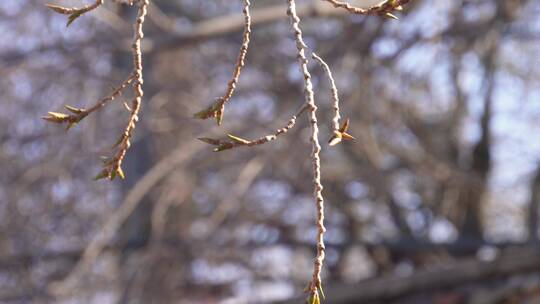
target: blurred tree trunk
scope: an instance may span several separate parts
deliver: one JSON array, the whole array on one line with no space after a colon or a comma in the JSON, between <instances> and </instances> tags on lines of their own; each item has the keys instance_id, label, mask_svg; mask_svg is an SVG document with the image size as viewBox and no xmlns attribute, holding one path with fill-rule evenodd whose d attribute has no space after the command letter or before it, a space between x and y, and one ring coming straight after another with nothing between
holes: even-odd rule
<instances>
[{"instance_id":1,"label":"blurred tree trunk","mask_svg":"<svg viewBox=\"0 0 540 304\"><path fill-rule=\"evenodd\" d=\"M491 148L491 120L493 113L493 96L495 84L495 80L497 53L499 38L498 27L494 27L487 34L484 41L485 52L483 56L484 72L484 83L485 95L483 113L480 123L481 131L481 137L473 149L471 163L470 172L464 182L458 205L465 208L463 221L459 230L460 234L460 240L468 240L477 241L483 239L483 225L482 221L483 215L483 202L485 193L487 193L487 181L492 164Z\"/></svg>"},{"instance_id":2,"label":"blurred tree trunk","mask_svg":"<svg viewBox=\"0 0 540 304\"><path fill-rule=\"evenodd\" d=\"M532 182L530 190L531 192L531 196L529 204L528 217L527 225L528 231L529 242L536 242L538 239L538 228L539 223L538 218L538 209L540 201L540 166L536 169L536 174Z\"/></svg>"}]
</instances>

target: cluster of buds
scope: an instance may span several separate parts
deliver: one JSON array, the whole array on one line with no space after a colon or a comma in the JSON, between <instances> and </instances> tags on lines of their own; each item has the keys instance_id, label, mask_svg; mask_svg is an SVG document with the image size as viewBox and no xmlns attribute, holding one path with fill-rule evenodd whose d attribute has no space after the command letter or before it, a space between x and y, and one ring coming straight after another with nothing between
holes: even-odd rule
<instances>
[{"instance_id":1,"label":"cluster of buds","mask_svg":"<svg viewBox=\"0 0 540 304\"><path fill-rule=\"evenodd\" d=\"M56 124L66 124L66 130L70 129L86 117L96 111L105 106L122 94L125 89L130 86L133 80L133 76L129 76L120 87L114 89L112 93L104 98L95 103L92 107L86 109L73 107L74 106L66 105L63 107L70 113L48 112L48 115L41 118L47 121ZM124 178L124 175L120 166L121 159L118 155L114 157L103 161L104 169L96 177L96 179L106 178L113 179L117 176ZM129 139L134 124L130 122L129 133L124 132L120 137L113 147L123 151L128 149L130 144ZM124 102L124 106L129 112L133 111L131 107Z\"/></svg>"},{"instance_id":2,"label":"cluster of buds","mask_svg":"<svg viewBox=\"0 0 540 304\"><path fill-rule=\"evenodd\" d=\"M64 105L65 109L72 113L70 114L61 113L55 112L48 112L48 116L44 116L41 118L52 123L63 124L67 124L66 130L68 130L74 126L88 115L90 113L86 109L78 108L68 105Z\"/></svg>"},{"instance_id":3,"label":"cluster of buds","mask_svg":"<svg viewBox=\"0 0 540 304\"><path fill-rule=\"evenodd\" d=\"M112 158L104 156L102 156L102 164L103 168L94 178L94 180L106 179L113 180L118 176L122 179L125 179L125 175L122 168L121 167L117 165L118 161L116 158Z\"/></svg>"},{"instance_id":4,"label":"cluster of buds","mask_svg":"<svg viewBox=\"0 0 540 304\"><path fill-rule=\"evenodd\" d=\"M349 124L349 120L348 118L338 130L334 130L332 137L330 138L328 142L330 146L333 146L339 143L343 140L354 140L355 138L351 135L348 132Z\"/></svg>"},{"instance_id":5,"label":"cluster of buds","mask_svg":"<svg viewBox=\"0 0 540 304\"><path fill-rule=\"evenodd\" d=\"M304 290L305 293L309 293L309 295L307 299L306 300L307 304L319 304L321 303L321 299L325 301L325 295L320 281L318 281L316 285L312 287L313 282L310 282L306 288Z\"/></svg>"},{"instance_id":6,"label":"cluster of buds","mask_svg":"<svg viewBox=\"0 0 540 304\"><path fill-rule=\"evenodd\" d=\"M135 21L132 48L134 66L133 70L127 78L118 88L114 88L112 93L98 101L90 107L84 109L66 105L65 108L69 113L50 112L42 118L49 122L60 124L67 124L67 129L69 129L94 112L104 107L121 95L129 87L133 88L134 95L131 106L124 102L124 106L130 113L130 118L123 132L113 147L115 151L112 157L103 157L103 169L94 179L107 178L111 180L115 179L117 176L124 179L125 175L121 167L122 163L131 144L130 140L135 129L141 104L143 93L142 85L143 81L142 72L142 60L141 41L143 37L143 26L149 3L149 0L113 0L116 2L131 5L138 3L138 9L137 18ZM95 9L103 5L104 0L96 0L93 4L78 8L68 8L47 3L47 7L60 14L69 15L67 27L75 20L82 15Z\"/></svg>"},{"instance_id":7,"label":"cluster of buds","mask_svg":"<svg viewBox=\"0 0 540 304\"><path fill-rule=\"evenodd\" d=\"M223 114L225 102L226 101L222 98L218 98L216 102L205 109L198 112L194 114L194 118L202 119L215 118L218 125L221 125L223 118Z\"/></svg>"},{"instance_id":8,"label":"cluster of buds","mask_svg":"<svg viewBox=\"0 0 540 304\"><path fill-rule=\"evenodd\" d=\"M240 138L230 134L227 134L228 138L232 140L230 141L222 140L218 139L208 138L203 137L197 139L208 144L216 146L213 150L214 152L218 152L234 148L236 143L236 145L248 145L249 141L242 138Z\"/></svg>"},{"instance_id":9,"label":"cluster of buds","mask_svg":"<svg viewBox=\"0 0 540 304\"><path fill-rule=\"evenodd\" d=\"M390 18L395 19L399 19L391 12L396 11L402 11L403 9L403 5L407 4L410 0L389 0L385 2L374 8L375 12L379 15Z\"/></svg>"},{"instance_id":10,"label":"cluster of buds","mask_svg":"<svg viewBox=\"0 0 540 304\"><path fill-rule=\"evenodd\" d=\"M55 112L48 112L48 115L41 118L47 121L58 124L67 124L66 129L69 130L79 122L93 112L89 110L66 105L65 104L65 109L70 112L70 114ZM95 178L95 180L106 178L113 180L118 176L124 180L125 176L119 162L123 157L118 153L113 157L102 157L103 169ZM118 139L113 146L113 149L118 149L118 151L123 151L128 149L130 145L130 140L131 134L124 132ZM129 109L126 103L125 106Z\"/></svg>"}]
</instances>

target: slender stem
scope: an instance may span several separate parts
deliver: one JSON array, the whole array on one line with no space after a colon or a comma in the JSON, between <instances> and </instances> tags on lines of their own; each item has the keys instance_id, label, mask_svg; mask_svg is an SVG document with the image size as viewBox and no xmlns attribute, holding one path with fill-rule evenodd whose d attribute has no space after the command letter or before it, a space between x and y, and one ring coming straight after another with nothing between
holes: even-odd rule
<instances>
[{"instance_id":1,"label":"slender stem","mask_svg":"<svg viewBox=\"0 0 540 304\"><path fill-rule=\"evenodd\" d=\"M233 95L239 80L240 75L242 70L245 65L245 59L247 55L250 43L251 29L251 19L250 8L251 4L250 0L243 0L244 28L242 39L242 43L234 70L230 81L228 82L226 91L222 97L218 98L215 102L205 109L194 114L194 117L201 119L216 118L217 124L221 125L223 117L223 113L226 103L230 100Z\"/></svg>"},{"instance_id":2,"label":"slender stem","mask_svg":"<svg viewBox=\"0 0 540 304\"><path fill-rule=\"evenodd\" d=\"M121 95L125 89L126 88L130 85L134 78L131 74L124 82L109 95L106 97L100 100L90 108L84 110L85 114L84 116L86 116L90 114L107 105L107 103L111 102L112 101Z\"/></svg>"},{"instance_id":3,"label":"slender stem","mask_svg":"<svg viewBox=\"0 0 540 304\"><path fill-rule=\"evenodd\" d=\"M328 2L337 8L341 8L346 10L351 13L356 14L363 15L378 14L382 14L389 13L394 10L400 10L402 5L403 5L411 1L409 0L388 0L381 3L372 7L367 8L363 8L352 5L345 1L331 0L322 0Z\"/></svg>"},{"instance_id":4,"label":"slender stem","mask_svg":"<svg viewBox=\"0 0 540 304\"><path fill-rule=\"evenodd\" d=\"M236 87L237 86L242 69L245 65L245 59L247 55L250 41L251 29L250 0L243 0L243 4L244 23L243 39L241 47L239 53L234 71L231 79L227 85L227 89L223 97L219 98L218 102L221 104L219 111L223 111L224 106L230 99L233 95ZM221 123L219 119L218 124Z\"/></svg>"},{"instance_id":5,"label":"slender stem","mask_svg":"<svg viewBox=\"0 0 540 304\"><path fill-rule=\"evenodd\" d=\"M55 5L47 4L48 7L61 14L70 15L76 13L80 15L84 14L97 8L104 4L104 0L97 0L93 3L82 7L76 8L78 7L69 8Z\"/></svg>"},{"instance_id":6,"label":"slender stem","mask_svg":"<svg viewBox=\"0 0 540 304\"><path fill-rule=\"evenodd\" d=\"M73 114L65 114L61 113L49 112L49 115L42 118L46 120L57 123L68 123L68 129L82 120L89 115L105 106L123 94L123 91L132 83L133 77L131 74L118 88L114 89L112 93L98 101L92 106L86 109L83 108L79 109L70 106L66 106Z\"/></svg>"},{"instance_id":7,"label":"slender stem","mask_svg":"<svg viewBox=\"0 0 540 304\"><path fill-rule=\"evenodd\" d=\"M109 177L116 172L121 170L121 166L124 158L130 146L130 139L138 121L138 115L141 107L142 99L144 94L142 86L143 84L143 76L142 55L141 44L144 36L143 27L146 15L148 10L149 0L139 0L137 18L134 27L134 34L132 46L133 62L134 67L133 74L134 81L133 86L135 95L131 103L131 114L127 125L122 135L122 139L119 144L119 148L114 158L113 166L108 171Z\"/></svg>"},{"instance_id":8,"label":"slender stem","mask_svg":"<svg viewBox=\"0 0 540 304\"><path fill-rule=\"evenodd\" d=\"M228 137L232 140L226 141L209 138L199 138L201 141L217 146L214 150L216 152L232 149L238 147L251 147L265 144L278 138L278 136L285 134L290 130L296 125L297 118L305 112L309 108L305 103L300 110L296 114L292 116L287 125L283 127L276 130L271 134L259 137L258 139L250 140L245 139L228 134Z\"/></svg>"},{"instance_id":9,"label":"slender stem","mask_svg":"<svg viewBox=\"0 0 540 304\"><path fill-rule=\"evenodd\" d=\"M339 121L341 117L340 115L339 96L338 90L334 79L331 71L327 63L320 57L316 54L312 52L312 58L316 60L322 67L326 74L329 81L331 87L333 106L334 112L334 116L332 121L333 123L333 131L337 131L340 129L340 125Z\"/></svg>"},{"instance_id":10,"label":"slender stem","mask_svg":"<svg viewBox=\"0 0 540 304\"><path fill-rule=\"evenodd\" d=\"M297 14L295 0L287 0L288 5L288 9L287 13L291 20L292 27L296 43L298 61L304 78L304 89L305 101L309 111L309 120L311 127L311 134L312 152L311 157L312 161L314 194L316 202L317 214L317 226L318 230L317 239L317 254L315 259L312 280L309 286L310 294L314 297L318 298L319 294L318 290L321 289L321 271L325 255L324 234L326 230L324 226L324 202L322 193L320 155L321 148L318 138L318 125L316 113L317 107L315 103L311 75L308 69L308 60L305 54L307 46L303 40L302 32L299 26L300 20Z\"/></svg>"},{"instance_id":11,"label":"slender stem","mask_svg":"<svg viewBox=\"0 0 540 304\"><path fill-rule=\"evenodd\" d=\"M282 128L276 130L273 134L261 137L258 139L250 141L247 145L248 146L252 146L259 145L275 140L279 136L286 133L295 126L296 122L296 119L302 115L308 108L305 104L295 115L293 115L286 126Z\"/></svg>"}]
</instances>

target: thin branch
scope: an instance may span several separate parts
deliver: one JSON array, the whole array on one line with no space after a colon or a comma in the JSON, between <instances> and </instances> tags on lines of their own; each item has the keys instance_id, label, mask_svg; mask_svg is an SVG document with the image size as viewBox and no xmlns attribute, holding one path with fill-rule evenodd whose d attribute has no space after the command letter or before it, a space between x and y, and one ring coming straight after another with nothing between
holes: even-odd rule
<instances>
[{"instance_id":1,"label":"thin branch","mask_svg":"<svg viewBox=\"0 0 540 304\"><path fill-rule=\"evenodd\" d=\"M221 125L223 117L223 113L225 105L231 98L233 95L236 87L238 83L242 68L245 66L245 59L247 55L250 41L251 29L250 0L243 0L244 28L242 45L241 46L232 78L228 83L226 91L222 97L218 98L216 102L205 110L199 112L194 115L196 118L205 119L215 117L218 125Z\"/></svg>"},{"instance_id":2,"label":"thin branch","mask_svg":"<svg viewBox=\"0 0 540 304\"><path fill-rule=\"evenodd\" d=\"M47 7L58 13L66 15L69 15L68 19L67 24L66 26L70 26L75 20L84 14L93 10L103 5L104 1L105 0L96 0L93 4L84 6L84 7L79 8L73 7L75 8L69 8L50 4L46 4Z\"/></svg>"},{"instance_id":3,"label":"thin branch","mask_svg":"<svg viewBox=\"0 0 540 304\"><path fill-rule=\"evenodd\" d=\"M71 8L49 4L46 4L46 6L58 13L67 15L71 15L75 13L77 13L80 15L91 11L103 5L104 1L105 0L96 0L93 4L87 5L79 8L75 7Z\"/></svg>"},{"instance_id":4,"label":"thin branch","mask_svg":"<svg viewBox=\"0 0 540 304\"><path fill-rule=\"evenodd\" d=\"M206 138L202 137L197 139L209 144L215 145L214 152L218 152L244 146L250 147L255 146L262 145L271 141L275 140L279 136L285 134L295 126L297 118L303 114L309 107L307 105L303 105L299 111L291 118L286 126L282 128L275 130L274 133L264 136L257 138L259 139L249 140L238 137L231 134L227 134L230 140L222 140L210 138Z\"/></svg>"},{"instance_id":5,"label":"thin branch","mask_svg":"<svg viewBox=\"0 0 540 304\"><path fill-rule=\"evenodd\" d=\"M143 94L143 75L141 43L144 36L143 27L149 4L149 0L137 0L138 9L137 16L134 26L133 40L131 49L133 58L133 70L127 79L116 89L109 95L99 101L91 107L87 109L77 108L66 105L65 107L71 114L52 112L48 112L48 115L43 117L47 121L60 124L67 123L67 128L70 128L92 113L105 106L123 93L124 90L133 83L134 96L130 106L126 105L130 115L128 122L122 134L113 147L117 149L112 157L104 159L102 171L97 175L95 179L108 178L112 180L117 176L124 178L124 174L121 166L127 152L131 144L130 139L135 128L141 106ZM58 13L70 15L68 25L83 14L97 8L103 4L104 0L98 0L94 4L86 6L82 8L68 8L52 5L46 5ZM120 1L132 6L135 2L134 0Z\"/></svg>"},{"instance_id":6,"label":"thin branch","mask_svg":"<svg viewBox=\"0 0 540 304\"><path fill-rule=\"evenodd\" d=\"M139 0L138 5L139 5L137 18L134 28L134 34L132 48L134 72L133 73L134 82L133 86L135 95L132 101L130 109L131 111L130 117L127 125L117 145L118 149L113 158L105 163L103 170L98 177L105 177L113 179L117 173L122 178L124 178L124 174L121 166L127 152L131 144L130 139L138 121L138 116L141 106L142 98L144 94L142 86L143 84L143 73L142 58L141 43L144 36L143 27L146 15L148 10L149 0Z\"/></svg>"},{"instance_id":7,"label":"thin branch","mask_svg":"<svg viewBox=\"0 0 540 304\"><path fill-rule=\"evenodd\" d=\"M324 234L326 230L324 226L324 202L322 193L320 155L321 148L318 138L318 125L316 113L317 109L315 102L311 75L308 69L308 61L305 54L307 46L303 40L302 32L300 28L300 19L297 14L295 0L287 0L288 6L287 14L290 18L295 40L296 41L297 55L301 71L304 77L304 89L305 101L309 111L309 121L311 125L311 134L312 152L311 156L313 169L313 183L317 212L317 226L318 230L317 237L317 252L314 265L312 280L307 288L310 294L309 299L310 304L320 302L320 294L324 298L321 281L321 273L325 255Z\"/></svg>"},{"instance_id":8,"label":"thin branch","mask_svg":"<svg viewBox=\"0 0 540 304\"><path fill-rule=\"evenodd\" d=\"M340 113L339 100L338 90L335 83L332 73L327 63L319 56L315 53L312 53L312 58L318 62L321 66L325 72L329 81L331 87L333 106L334 112L334 116L332 121L333 123L333 131L338 131L340 127L339 121L341 117Z\"/></svg>"},{"instance_id":9,"label":"thin branch","mask_svg":"<svg viewBox=\"0 0 540 304\"><path fill-rule=\"evenodd\" d=\"M330 146L335 145L339 143L344 139L353 141L354 137L348 133L349 122L348 118L342 126L340 126L339 121L341 117L340 113L339 100L339 95L337 87L331 71L327 63L320 57L316 54L312 52L312 58L318 62L322 67L326 74L330 84L332 93L332 98L334 110L333 127L333 134L328 142Z\"/></svg>"},{"instance_id":10,"label":"thin branch","mask_svg":"<svg viewBox=\"0 0 540 304\"><path fill-rule=\"evenodd\" d=\"M353 14L366 15L371 15L375 14L395 19L398 19L391 12L395 10L400 11L404 8L401 6L411 1L409 0L388 0L381 3L372 7L367 8L363 8L349 4L348 2L335 0L322 0L331 4L335 7L344 9Z\"/></svg>"},{"instance_id":11,"label":"thin branch","mask_svg":"<svg viewBox=\"0 0 540 304\"><path fill-rule=\"evenodd\" d=\"M483 261L473 258L467 258L439 265L430 265L424 269L417 270L411 275L404 278L402 275L388 275L354 284L345 284L334 286L328 290L328 300L333 304L358 303L403 303L395 300L418 291L448 289L463 286L469 286L476 282L488 279L500 278L527 273L537 273L540 268L540 260L538 254L538 248L527 247L525 248L515 248L504 251L493 261ZM299 303L300 299L295 299L278 302L282 304L294 304Z\"/></svg>"},{"instance_id":12,"label":"thin branch","mask_svg":"<svg viewBox=\"0 0 540 304\"><path fill-rule=\"evenodd\" d=\"M112 93L98 101L94 105L87 109L81 108L77 108L67 105L64 107L73 114L68 114L53 112L48 112L47 116L42 117L42 119L52 122L57 123L68 123L68 129L75 125L87 116L107 105L118 97L122 95L123 91L130 85L134 78L131 74L118 88L114 89Z\"/></svg>"}]
</instances>

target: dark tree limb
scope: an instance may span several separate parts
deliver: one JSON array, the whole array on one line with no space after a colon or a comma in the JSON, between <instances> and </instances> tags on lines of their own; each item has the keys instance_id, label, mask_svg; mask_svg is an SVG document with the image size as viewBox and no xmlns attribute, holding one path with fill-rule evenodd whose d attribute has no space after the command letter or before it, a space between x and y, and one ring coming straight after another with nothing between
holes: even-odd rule
<instances>
[{"instance_id":1,"label":"dark tree limb","mask_svg":"<svg viewBox=\"0 0 540 304\"><path fill-rule=\"evenodd\" d=\"M418 292L459 286L493 278L498 278L533 272L540 270L540 256L537 248L523 248L521 249L510 249L491 262L484 262L474 259L467 259L418 271L409 276L400 276L394 275L366 281L359 284L350 285L328 286L326 292L328 303L339 304L353 303L357 304L388 300ZM298 298L280 303L300 303Z\"/></svg>"}]
</instances>

